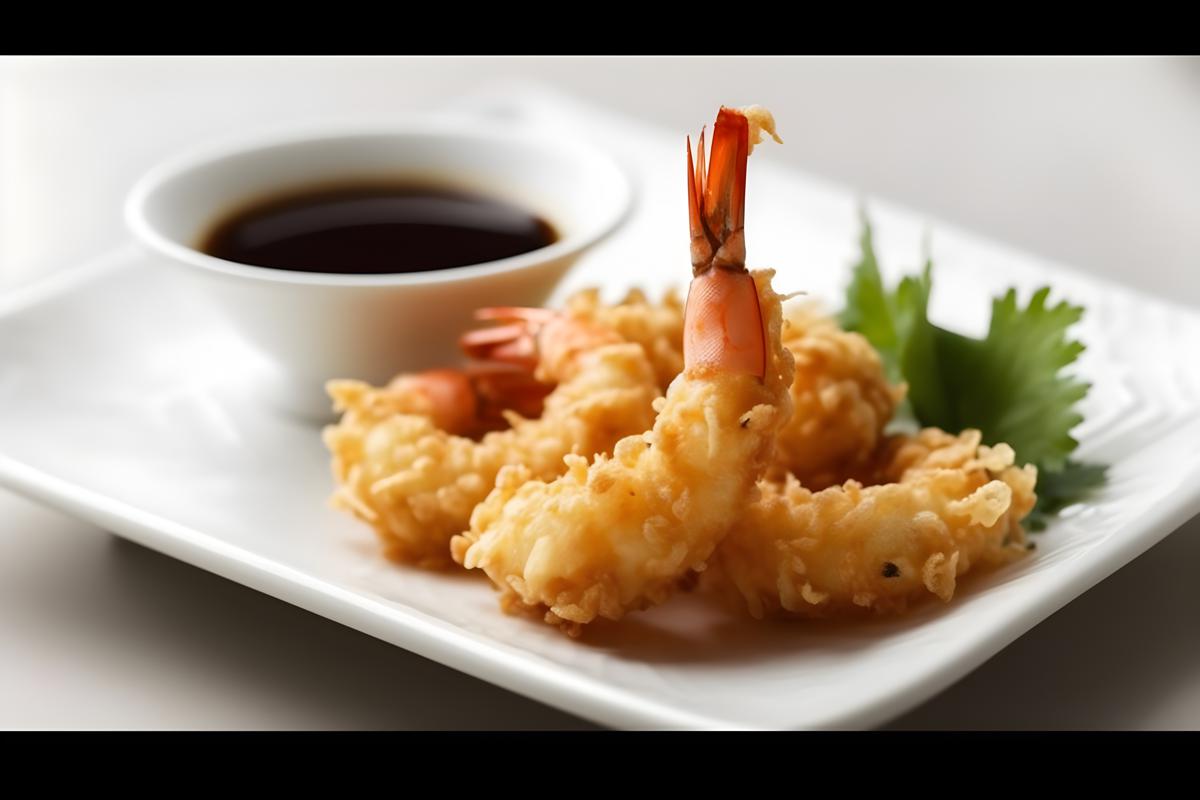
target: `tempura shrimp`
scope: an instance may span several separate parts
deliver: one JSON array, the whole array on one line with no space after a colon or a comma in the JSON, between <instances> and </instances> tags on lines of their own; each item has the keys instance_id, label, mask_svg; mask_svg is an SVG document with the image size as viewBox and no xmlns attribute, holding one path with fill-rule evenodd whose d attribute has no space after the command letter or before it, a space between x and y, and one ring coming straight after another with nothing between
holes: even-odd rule
<instances>
[{"instance_id":1,"label":"tempura shrimp","mask_svg":"<svg viewBox=\"0 0 1200 800\"><path fill-rule=\"evenodd\" d=\"M381 537L388 557L429 567L449 565L449 539L467 528L472 511L489 493L503 464L522 463L531 475L549 480L564 472L563 455L607 453L621 437L644 429L654 421L653 402L660 394L653 369L640 346L622 342L610 332L577 330L581 338L596 337L588 346L568 351L559 348L543 355L545 369L557 385L549 395L522 370L489 372L487 380L471 381L467 372L443 370L393 382L393 386L379 390L357 381L333 381L327 386L337 410L345 412L339 424L327 428L323 438L333 454L333 473L338 485L331 502L371 525ZM495 418L510 426L504 430L492 430L476 440L469 434L494 427ZM524 384L512 374L524 375Z\"/></svg>"},{"instance_id":2,"label":"tempura shrimp","mask_svg":"<svg viewBox=\"0 0 1200 800\"><path fill-rule=\"evenodd\" d=\"M791 472L806 489L821 489L862 472L883 440L884 430L905 393L903 386L895 386L888 381L879 355L863 335L843 330L832 317L822 313L815 304L808 302L785 306L784 344L794 355L797 368L791 390L795 413L778 438L775 462L781 471Z\"/></svg>"},{"instance_id":3,"label":"tempura shrimp","mask_svg":"<svg viewBox=\"0 0 1200 800\"><path fill-rule=\"evenodd\" d=\"M953 596L959 577L975 566L1006 563L1026 552L1020 521L1035 505L1036 467L1014 467L1014 452L1008 445L982 446L979 430L968 430L956 437L936 429L926 429L913 436L898 436L885 443L876 475L882 483L866 487L854 479L813 493L793 478L761 482L761 499L749 506L742 521L721 544L705 580L731 588L755 618L777 611L808 617L838 616L871 610L878 613L897 613L930 594L947 603Z\"/></svg>"},{"instance_id":4,"label":"tempura shrimp","mask_svg":"<svg viewBox=\"0 0 1200 800\"><path fill-rule=\"evenodd\" d=\"M772 472L778 476L791 472L806 488L820 489L859 474L873 457L905 389L888 381L879 355L862 335L842 330L835 319L821 312L813 302L795 302L784 306L783 343L795 357L796 369L791 391L795 412L778 437ZM479 358L499 360L532 370L528 355L536 338L550 332L542 326L564 315L573 319L592 321L615 330L623 340L640 343L654 366L661 386L666 387L682 369L682 307L671 293L659 304L651 304L636 290L615 306L600 303L598 290L590 289L571 296L562 312L534 309L488 309L482 316L508 323L503 328L474 332L463 338L466 351ZM542 381L549 379L542 370L537 375Z\"/></svg>"},{"instance_id":5,"label":"tempura shrimp","mask_svg":"<svg viewBox=\"0 0 1200 800\"><path fill-rule=\"evenodd\" d=\"M567 456L568 472L553 482L539 481L526 466L509 466L500 472L495 489L472 515L470 530L452 541L453 556L468 568L483 569L502 591L504 608L544 609L544 618L573 634L599 617L610 619L664 601L687 573L702 569L715 548L756 495L756 482L767 467L775 438L791 412L792 355L781 345L781 297L770 288L771 271L746 271L743 217L749 123L742 113L722 107L715 126L710 171L705 170L703 134L695 166L688 142L688 195L693 273L684 316L684 369L655 407L658 412L652 430L619 440L611 458L599 456L590 464L581 456Z\"/></svg>"}]
</instances>

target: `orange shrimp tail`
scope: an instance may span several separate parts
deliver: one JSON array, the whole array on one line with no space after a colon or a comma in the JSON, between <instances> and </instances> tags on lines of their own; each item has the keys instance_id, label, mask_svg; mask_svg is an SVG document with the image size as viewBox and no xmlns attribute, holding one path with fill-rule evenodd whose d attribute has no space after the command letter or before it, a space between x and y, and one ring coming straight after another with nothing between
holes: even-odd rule
<instances>
[{"instance_id":1,"label":"orange shrimp tail","mask_svg":"<svg viewBox=\"0 0 1200 800\"><path fill-rule=\"evenodd\" d=\"M749 154L749 122L741 112L722 106L716 122L707 169L702 131L695 163L689 138L687 144L687 172L689 220L693 277L685 310L684 359L686 369L709 368L723 372L765 376L766 367L766 342L757 288L745 267L744 210L747 159Z\"/></svg>"},{"instance_id":2,"label":"orange shrimp tail","mask_svg":"<svg viewBox=\"0 0 1200 800\"><path fill-rule=\"evenodd\" d=\"M715 267L740 271L745 269L744 210L747 159L749 154L749 122L741 112L722 106L715 125L711 153L706 166L704 150L704 133L701 134L696 160L693 165L690 137L687 144L688 156L688 197L692 260L695 276Z\"/></svg>"},{"instance_id":3,"label":"orange shrimp tail","mask_svg":"<svg viewBox=\"0 0 1200 800\"><path fill-rule=\"evenodd\" d=\"M463 369L441 368L400 376L389 385L395 390L420 393L428 400L430 419L436 427L454 435L477 437L489 431L507 428L509 424L504 412L510 410L530 419L541 415L544 399L553 388L536 381L529 371L510 364L490 362L471 364Z\"/></svg>"},{"instance_id":4,"label":"orange shrimp tail","mask_svg":"<svg viewBox=\"0 0 1200 800\"><path fill-rule=\"evenodd\" d=\"M509 424L504 412L513 411L525 418L532 419L540 417L543 411L544 401L554 387L536 380L530 371L520 366L499 362L485 362L469 364L464 371L471 382L476 402L475 431L482 432L507 428Z\"/></svg>"},{"instance_id":5,"label":"orange shrimp tail","mask_svg":"<svg viewBox=\"0 0 1200 800\"><path fill-rule=\"evenodd\" d=\"M569 364L581 354L603 345L622 342L620 335L608 327L547 309L514 307L495 307L476 310L476 318L504 323L493 327L471 331L460 337L460 348L472 359L503 362L518 367L549 382L557 381L570 371Z\"/></svg>"},{"instance_id":6,"label":"orange shrimp tail","mask_svg":"<svg viewBox=\"0 0 1200 800\"><path fill-rule=\"evenodd\" d=\"M463 352L470 358L483 361L499 361L523 368L531 372L536 368L538 361L538 335L542 328L556 317L555 312L546 309L517 307L491 307L478 309L474 316L481 321L493 321L505 324L469 331L460 337L459 344Z\"/></svg>"},{"instance_id":7,"label":"orange shrimp tail","mask_svg":"<svg viewBox=\"0 0 1200 800\"><path fill-rule=\"evenodd\" d=\"M402 375L392 381L388 388L422 394L428 400L431 419L435 426L450 433L465 435L476 429L479 406L472 382L466 374L458 370L449 368L437 368L414 374Z\"/></svg>"}]
</instances>

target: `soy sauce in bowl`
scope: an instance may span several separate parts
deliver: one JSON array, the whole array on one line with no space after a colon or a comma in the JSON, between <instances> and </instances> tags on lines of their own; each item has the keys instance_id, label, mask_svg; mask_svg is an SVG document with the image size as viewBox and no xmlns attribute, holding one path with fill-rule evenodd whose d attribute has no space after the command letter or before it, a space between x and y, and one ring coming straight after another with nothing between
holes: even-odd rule
<instances>
[{"instance_id":1,"label":"soy sauce in bowl","mask_svg":"<svg viewBox=\"0 0 1200 800\"><path fill-rule=\"evenodd\" d=\"M547 221L513 204L479 194L428 184L400 183L367 183L307 188L248 204L219 220L203 238L198 249L213 256L238 263L283 270L332 274L391 274L431 271L495 261L539 249L555 242L559 236Z\"/></svg>"}]
</instances>

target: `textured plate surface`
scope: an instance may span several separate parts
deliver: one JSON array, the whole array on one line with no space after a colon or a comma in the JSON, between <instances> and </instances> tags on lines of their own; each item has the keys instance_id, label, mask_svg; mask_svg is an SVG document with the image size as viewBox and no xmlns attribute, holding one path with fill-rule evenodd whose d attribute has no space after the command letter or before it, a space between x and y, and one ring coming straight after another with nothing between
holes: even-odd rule
<instances>
[{"instance_id":1,"label":"textured plate surface","mask_svg":"<svg viewBox=\"0 0 1200 800\"><path fill-rule=\"evenodd\" d=\"M1109 485L1090 502L1070 509L1042 535L1032 556L1001 571L967 580L951 606L927 608L903 620L847 625L756 623L729 615L697 598L684 598L571 641L546 626L500 614L488 583L471 575L426 573L383 562L369 530L324 506L330 487L327 458L316 429L278 415L258 400L264 367L168 269L130 247L0 304L0 482L159 550L512 690L610 725L706 727L845 727L877 724L912 707L974 668L1041 620L1149 547L1200 510L1200 367L1192 356L1200 345L1200 315L989 242L885 204L869 202L879 253L889 279L919 262L923 238L931 232L935 268L934 321L967 333L983 332L992 295L1013 284L1027 294L1042 283L1088 309L1077 333L1089 345L1078 371L1094 384L1078 435L1081 457L1112 464ZM504 123L557 127L563 135L591 137L616 152L638 183L637 208L621 231L584 259L559 291L603 282L612 298L632 284L656 289L688 280L681 132L668 133L533 90L466 99L459 106ZM777 167L766 144L751 159L746 233L751 266L773 266L780 291L803 289L835 304L856 251L857 198L847 190Z\"/></svg>"}]
</instances>

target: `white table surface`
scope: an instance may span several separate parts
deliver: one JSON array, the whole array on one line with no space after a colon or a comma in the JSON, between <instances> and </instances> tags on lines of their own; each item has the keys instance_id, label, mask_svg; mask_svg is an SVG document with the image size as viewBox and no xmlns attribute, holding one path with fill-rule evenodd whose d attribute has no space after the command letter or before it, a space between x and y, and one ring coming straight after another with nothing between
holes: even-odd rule
<instances>
[{"instance_id":1,"label":"white table surface","mask_svg":"<svg viewBox=\"0 0 1200 800\"><path fill-rule=\"evenodd\" d=\"M129 183L149 165L186 145L258 126L424 107L497 78L529 78L682 131L693 131L720 104L761 103L774 110L787 145L778 152L796 166L1072 265L1200 307L1200 60L1028 59L234 59L0 59L0 294L126 241L118 208ZM0 728L580 728L589 724L163 556L0 490ZM1061 610L953 687L893 723L896 728L1200 728L1200 580L1200 518Z\"/></svg>"}]
</instances>

